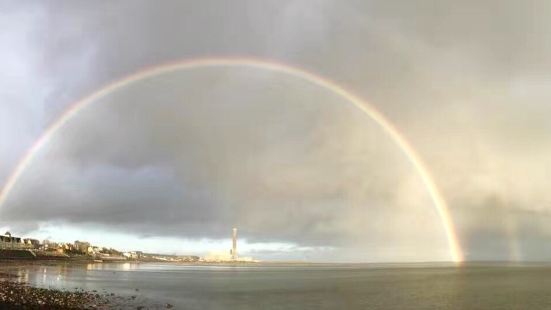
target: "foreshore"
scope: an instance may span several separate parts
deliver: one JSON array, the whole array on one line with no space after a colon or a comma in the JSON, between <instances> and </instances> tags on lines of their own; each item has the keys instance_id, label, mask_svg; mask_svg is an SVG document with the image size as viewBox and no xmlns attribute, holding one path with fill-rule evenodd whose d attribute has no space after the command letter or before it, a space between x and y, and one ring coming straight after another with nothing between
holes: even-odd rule
<instances>
[{"instance_id":1,"label":"foreshore","mask_svg":"<svg viewBox=\"0 0 551 310\"><path fill-rule=\"evenodd\" d=\"M67 286L50 285L49 282L44 282L40 285L29 279L29 274L32 278L32 273L22 272L24 270L33 270L37 265L42 275L42 269L56 270L54 269L61 266L61 270L70 270L74 268L103 268L102 265L111 266L118 264L124 265L131 264L161 263L157 262L129 261L97 262L83 259L71 260L17 259L0 260L0 309L128 309L169 309L173 306L165 300L147 297L137 286L130 286L125 293L118 290L111 291L98 287L82 286L78 284ZM231 262L189 262L183 264L198 266L259 266L259 263ZM262 265L285 266L290 263L266 263ZM179 265L184 263L176 262L162 262L168 265ZM117 271L108 271L114 275Z\"/></svg>"},{"instance_id":2,"label":"foreshore","mask_svg":"<svg viewBox=\"0 0 551 310\"><path fill-rule=\"evenodd\" d=\"M105 296L95 293L81 290L71 291L66 291L33 287L23 283L14 282L9 280L2 280L0 283L0 308L5 309L15 308L24 309L110 309L110 304L109 299Z\"/></svg>"},{"instance_id":3,"label":"foreshore","mask_svg":"<svg viewBox=\"0 0 551 310\"><path fill-rule=\"evenodd\" d=\"M136 300L136 295L125 297L106 292L90 291L86 291L82 289L76 289L72 291L56 289L35 287L28 284L9 280L0 280L0 309L62 309L60 310L72 309L169 309L174 307L167 303L163 304L143 302Z\"/></svg>"},{"instance_id":4,"label":"foreshore","mask_svg":"<svg viewBox=\"0 0 551 310\"><path fill-rule=\"evenodd\" d=\"M50 266L85 263L82 261L49 261L43 260L39 261L35 260L0 260L2 267L0 271L0 309L167 309L172 308L172 305L149 300L139 296L140 293L138 289L133 290L135 294L121 295L115 294L104 289L90 290L86 290L82 288L76 287L69 289L36 286L31 283L26 281L18 272L18 268L26 268L33 265Z\"/></svg>"}]
</instances>

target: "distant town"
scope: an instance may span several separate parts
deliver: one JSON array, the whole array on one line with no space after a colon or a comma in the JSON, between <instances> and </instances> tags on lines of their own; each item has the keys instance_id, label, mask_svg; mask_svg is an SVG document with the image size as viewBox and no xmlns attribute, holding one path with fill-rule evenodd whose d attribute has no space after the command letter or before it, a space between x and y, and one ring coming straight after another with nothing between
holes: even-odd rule
<instances>
[{"instance_id":1,"label":"distant town","mask_svg":"<svg viewBox=\"0 0 551 310\"><path fill-rule=\"evenodd\" d=\"M150 253L146 253L142 251L120 251L116 249L92 245L90 242L77 240L72 243L58 242L47 240L40 241L36 239L13 236L9 231L0 236L0 259L21 259L54 260L89 261L98 262L134 261L147 262L179 262L192 263L196 262L213 263L252 262L259 262L249 257L241 257L237 255L237 229L233 227L232 234L232 248L228 251L212 252L203 257L192 255L174 255Z\"/></svg>"}]
</instances>

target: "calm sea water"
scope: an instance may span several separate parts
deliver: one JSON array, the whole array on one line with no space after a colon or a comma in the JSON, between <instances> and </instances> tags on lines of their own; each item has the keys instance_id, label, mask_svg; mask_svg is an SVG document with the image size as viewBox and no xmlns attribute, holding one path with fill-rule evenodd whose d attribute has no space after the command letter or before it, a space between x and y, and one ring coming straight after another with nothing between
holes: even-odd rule
<instances>
[{"instance_id":1,"label":"calm sea water","mask_svg":"<svg viewBox=\"0 0 551 310\"><path fill-rule=\"evenodd\" d=\"M429 265L280 265L236 266L208 266L188 265L113 263L85 264L34 264L20 265L11 263L2 265L1 270L17 275L19 279L41 287L50 287L70 289L81 288L89 290L106 291L125 296L136 295L137 301L156 305L173 304L176 309L486 309L551 309L551 265L522 265L484 264L461 266Z\"/></svg>"}]
</instances>

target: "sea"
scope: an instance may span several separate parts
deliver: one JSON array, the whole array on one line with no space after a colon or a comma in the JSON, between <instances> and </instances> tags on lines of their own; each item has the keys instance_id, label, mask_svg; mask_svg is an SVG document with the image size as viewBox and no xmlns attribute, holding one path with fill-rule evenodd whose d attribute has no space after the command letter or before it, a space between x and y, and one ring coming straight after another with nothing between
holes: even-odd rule
<instances>
[{"instance_id":1,"label":"sea","mask_svg":"<svg viewBox=\"0 0 551 310\"><path fill-rule=\"evenodd\" d=\"M15 280L39 287L69 290L81 289L132 298L133 303L120 305L135 309L139 304L151 309L164 308L169 305L176 309L485 309L551 309L551 264L474 263L461 265L428 263L418 264L270 264L230 265L187 265L156 263L33 263L3 263L0 268L2 274L11 274Z\"/></svg>"}]
</instances>

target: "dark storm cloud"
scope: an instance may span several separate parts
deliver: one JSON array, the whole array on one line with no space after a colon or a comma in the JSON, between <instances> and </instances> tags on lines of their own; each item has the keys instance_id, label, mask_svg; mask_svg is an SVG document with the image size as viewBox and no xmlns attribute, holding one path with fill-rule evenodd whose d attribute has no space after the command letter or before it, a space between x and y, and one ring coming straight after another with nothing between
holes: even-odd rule
<instances>
[{"instance_id":1,"label":"dark storm cloud","mask_svg":"<svg viewBox=\"0 0 551 310\"><path fill-rule=\"evenodd\" d=\"M36 135L72 101L109 81L150 64L204 55L247 55L272 58L298 65L331 77L370 100L393 120L422 155L451 206L465 250L474 258L505 257L516 251L519 257L549 257L536 240L546 240L551 233L537 217L551 209L551 203L546 186L550 154L549 101L551 37L549 30L550 5L544 1L350 1L282 2L234 1L226 3L208 1L122 2L113 3L65 2L2 4L2 29L0 42L12 48L0 50L3 68L0 113L1 176L7 175L16 159ZM89 221L141 232L152 226L160 234L216 237L254 206L257 211L242 218L261 239L291 240L314 244L366 238L360 228L365 224L349 204L344 214L335 207L348 200L373 206L369 218L370 240L389 240L393 230L398 237L413 233L413 226L386 223L398 213L420 225L419 214L407 207L420 204L420 214L426 213L426 197L405 162L390 170L401 156L372 124L349 120L353 112L341 110L305 110L304 100L285 111L274 101L276 96L259 91L264 84L273 82L274 77L233 76L233 72L218 78L211 76L202 82L212 86L211 97L189 96L195 102L219 102L218 106L188 109L167 104L178 100L154 88L128 91L119 96L136 104L117 104L103 110L99 107L80 117L78 126L60 135L19 186L18 202L6 206L5 218L19 219L20 225L61 218L74 222ZM243 93L237 94L229 86L234 78L241 81L261 79L251 87L239 86ZM203 89L196 76L177 81ZM311 89L309 101L320 100L327 95ZM291 90L287 102L296 102L303 93ZM251 102L266 101L264 110L253 110ZM166 104L161 108L148 105L144 98ZM23 204L30 212L14 212ZM522 244L511 250L511 239ZM52 180L44 185L39 174ZM264 130L256 130L265 122L270 125ZM42 168L49 155L51 166ZM257 98L242 94L260 92ZM32 201L34 192L45 193ZM186 218L183 230L178 218ZM360 135L370 130L369 139ZM280 230L290 221L296 224Z\"/></svg>"},{"instance_id":2,"label":"dark storm cloud","mask_svg":"<svg viewBox=\"0 0 551 310\"><path fill-rule=\"evenodd\" d=\"M171 74L139 83L87 108L62 130L32 167L11 204L4 211L5 217L19 221L64 219L73 223L97 223L143 235L222 238L226 236L228 227L238 226L254 241L283 241L311 245L337 245L368 241L375 243L398 238L402 220L407 220L410 227L426 235L440 229L435 218L423 214L432 211L431 205L403 155L378 127L351 105L323 90L298 80L248 69L211 69L203 71ZM410 197L412 201L398 203L397 193ZM404 176L412 176L414 180L413 189ZM415 197L421 201L421 206L415 206Z\"/></svg>"}]
</instances>

